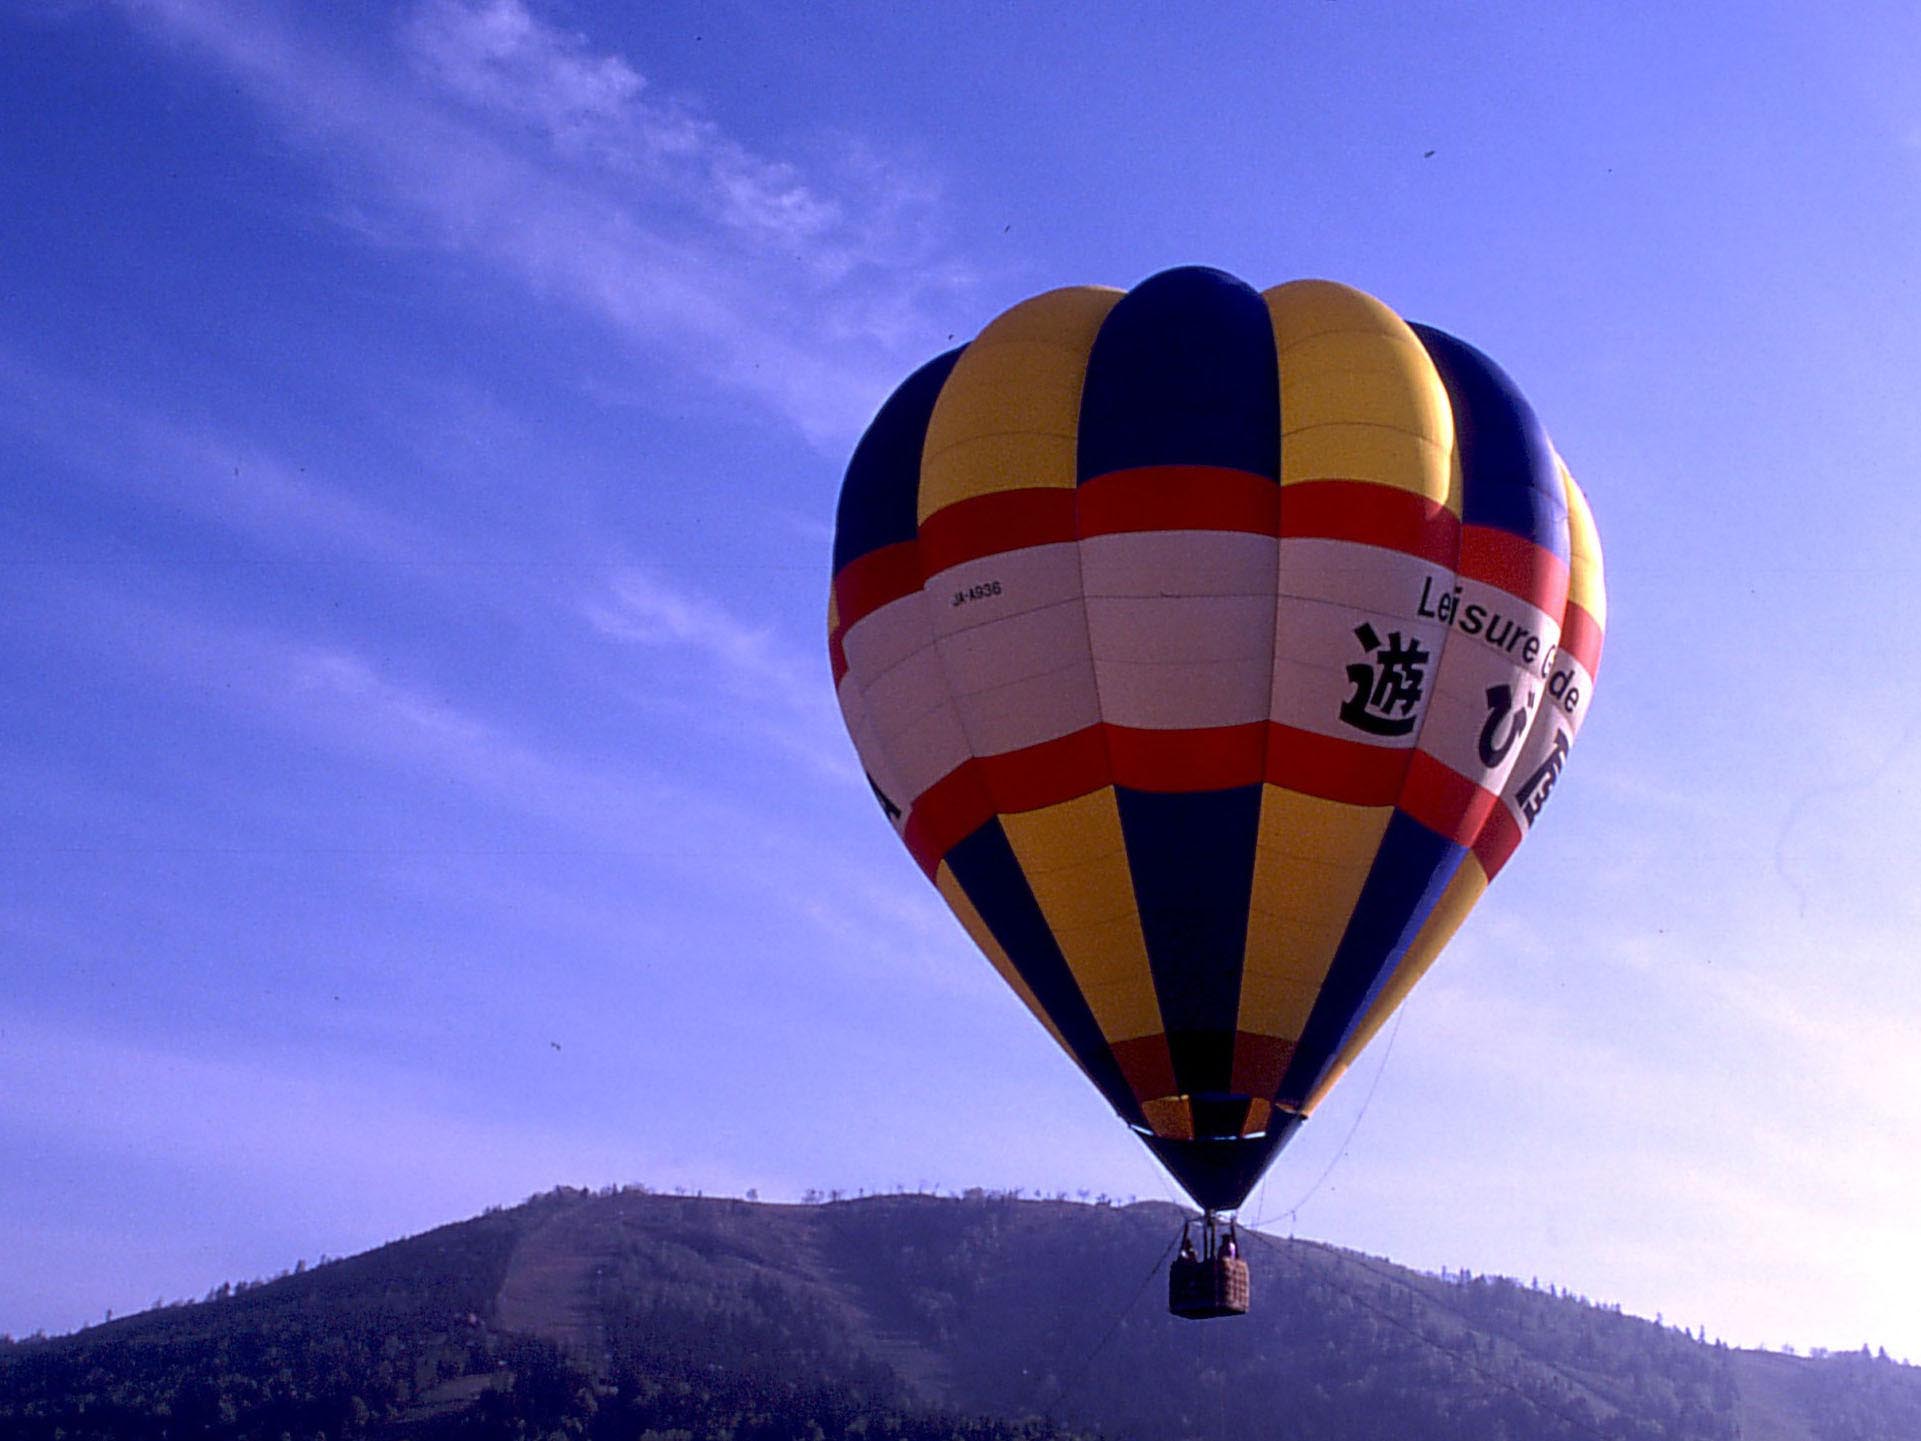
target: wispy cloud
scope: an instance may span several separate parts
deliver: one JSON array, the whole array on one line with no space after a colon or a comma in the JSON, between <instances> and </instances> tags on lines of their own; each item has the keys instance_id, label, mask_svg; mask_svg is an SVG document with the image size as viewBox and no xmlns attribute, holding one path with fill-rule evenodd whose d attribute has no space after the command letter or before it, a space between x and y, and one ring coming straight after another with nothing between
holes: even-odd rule
<instances>
[{"instance_id":1,"label":"wispy cloud","mask_svg":"<svg viewBox=\"0 0 1921 1441\"><path fill-rule=\"evenodd\" d=\"M191 518L215 532L242 539L263 557L323 552L385 562L431 552L427 536L396 513L357 494L318 468L292 461L253 438L209 422L171 417L97 382L52 370L30 361L0 340L0 426L64 459L69 474L131 498L159 514Z\"/></svg>"},{"instance_id":2,"label":"wispy cloud","mask_svg":"<svg viewBox=\"0 0 1921 1441\"><path fill-rule=\"evenodd\" d=\"M823 653L804 661L768 627L745 622L719 601L678 587L651 570L628 568L614 576L603 593L584 602L583 613L594 630L608 639L661 652L676 652L697 658L732 701L724 718L731 727L746 726L829 778L851 784L860 781L833 700Z\"/></svg>"},{"instance_id":3,"label":"wispy cloud","mask_svg":"<svg viewBox=\"0 0 1921 1441\"><path fill-rule=\"evenodd\" d=\"M839 832L802 806L720 793L690 779L658 772L643 761L615 768L549 752L511 729L383 672L363 656L335 649L289 648L276 669L292 681L281 719L381 762L459 783L493 803L542 821L589 847L622 850L663 831L657 818L671 816L672 844L642 846L650 862L682 871L689 882L710 889L752 888L780 914L803 920L828 937L840 965L978 1004L998 999L998 983L935 897L914 878L903 856L898 875L877 875ZM597 629L623 643L684 649L716 671L738 705L717 715L716 724L762 736L834 781L836 794L861 795L858 773L846 757L824 678L816 685L767 632L744 624L715 602L684 593L640 572L627 572L613 588L613 600L590 607ZM703 706L715 707L716 689L694 688Z\"/></svg>"},{"instance_id":4,"label":"wispy cloud","mask_svg":"<svg viewBox=\"0 0 1921 1441\"><path fill-rule=\"evenodd\" d=\"M686 818L689 838L739 827L742 817L726 803L632 756L616 763L586 754L503 713L484 696L433 681L400 657L378 655L361 644L293 622L204 603L171 581L138 571L68 574L56 570L34 579L33 601L62 617L64 645L75 667L115 666L117 683L149 694L156 725L181 724L332 757L345 775L356 768L460 797L492 816L483 842L493 845L628 850L647 816L669 810ZM324 844L332 808L324 797L303 810L299 843ZM225 772L207 769L182 777L204 800L236 782ZM402 804L394 816L402 844L414 826ZM177 819L190 830L205 821L191 805ZM697 841L687 838L677 850L697 864Z\"/></svg>"},{"instance_id":5,"label":"wispy cloud","mask_svg":"<svg viewBox=\"0 0 1921 1441\"><path fill-rule=\"evenodd\" d=\"M643 749L620 755L585 753L488 705L348 643L206 612L175 597L152 594L132 577L48 579L38 598L62 613L75 651L135 661L170 705L332 758L345 790L395 796L382 844L407 855L448 845L445 828L415 816L404 798L423 794L472 806L476 824L458 846L479 853L575 851L611 856L671 877L686 891L767 906L828 936L837 966L862 974L887 975L947 996L989 1001L997 983L902 855L898 875L877 874L850 816L873 824L872 843L894 849L877 817L867 816L857 773L847 775L824 676L817 688L774 638L715 604L634 572L597 604L605 635L621 644L671 648L716 675L669 682L737 735L742 714L763 716L770 756L741 789L656 764ZM816 766L851 803L836 817L769 795L760 778L780 775L788 751ZM225 843L203 817L223 807L191 804L134 832L129 819L116 828L148 849ZM290 847L356 843L358 823L322 799L302 807ZM211 773L191 780L209 798L234 781Z\"/></svg>"},{"instance_id":6,"label":"wispy cloud","mask_svg":"<svg viewBox=\"0 0 1921 1441\"><path fill-rule=\"evenodd\" d=\"M596 629L613 638L651 645L686 645L711 656L730 676L759 688L770 685L782 692L782 700L795 699L803 689L811 691L811 678L804 678L794 660L778 653L767 629L744 624L715 601L677 589L655 574L630 569L613 578L609 602L589 601L586 613Z\"/></svg>"},{"instance_id":7,"label":"wispy cloud","mask_svg":"<svg viewBox=\"0 0 1921 1441\"><path fill-rule=\"evenodd\" d=\"M612 578L603 593L584 602L581 611L594 630L611 641L681 658L705 678L694 691L707 711L703 722L734 735L758 735L783 754L804 763L830 784L830 794L862 798L854 809L866 812L865 788L836 707L824 655L802 658L768 626L748 622L717 600L674 585L654 571L630 567ZM870 862L823 839L825 827L810 827L789 807L776 806L815 839L764 876L786 913L806 920L826 937L843 963L873 975L906 976L947 996L993 1004L1000 985L934 894L913 875L903 855L898 873L875 872ZM678 692L685 670L665 668L652 684L661 691Z\"/></svg>"},{"instance_id":8,"label":"wispy cloud","mask_svg":"<svg viewBox=\"0 0 1921 1441\"><path fill-rule=\"evenodd\" d=\"M687 103L656 97L638 65L542 18L520 0L431 0L412 11L385 63L365 61L254 8L184 0L127 0L132 12L241 82L287 129L329 164L341 189L339 217L379 237L467 255L603 321L643 350L760 401L822 445L837 451L864 420L890 380L944 332L932 314L969 276L940 242L938 185L866 144L844 140L814 168L760 152Z\"/></svg>"},{"instance_id":9,"label":"wispy cloud","mask_svg":"<svg viewBox=\"0 0 1921 1441\"><path fill-rule=\"evenodd\" d=\"M658 198L676 201L730 232L789 245L828 245L797 257L823 274L846 268L833 245L852 229L845 205L815 189L794 165L758 156L684 103L651 99L647 80L621 55L595 52L584 37L538 21L520 0L430 0L416 11L405 32L408 50L419 71L438 88L502 123L519 122L563 158L624 173L647 184Z\"/></svg>"}]
</instances>

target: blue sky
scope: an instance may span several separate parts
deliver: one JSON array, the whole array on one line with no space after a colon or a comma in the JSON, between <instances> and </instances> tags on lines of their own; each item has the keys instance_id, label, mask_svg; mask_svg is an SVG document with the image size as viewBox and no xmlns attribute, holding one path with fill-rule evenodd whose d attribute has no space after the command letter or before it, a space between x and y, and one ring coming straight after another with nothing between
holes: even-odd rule
<instances>
[{"instance_id":1,"label":"blue sky","mask_svg":"<svg viewBox=\"0 0 1921 1441\"><path fill-rule=\"evenodd\" d=\"M1527 390L1593 502L1609 557L1610 636L1594 710L1553 812L1383 1041L1289 1149L1251 1212L1412 1264L1532 1275L1743 1343L1921 1348L1913 1196L1921 1189L1915 855L1918 466L1921 19L1900 7L1697 6L1666 16L1608 5L1128 7L607 6L486 0L338 7L27 1L0 19L0 668L0 947L0 1331L52 1330L391 1238L553 1185L636 1181L792 1199L808 1188L991 1185L1160 1197L1167 1183L970 947L875 812L834 711L822 636L832 506L847 449L896 379L1030 292L1208 262L1264 285L1307 274L1346 280L1493 353Z\"/></svg>"}]
</instances>

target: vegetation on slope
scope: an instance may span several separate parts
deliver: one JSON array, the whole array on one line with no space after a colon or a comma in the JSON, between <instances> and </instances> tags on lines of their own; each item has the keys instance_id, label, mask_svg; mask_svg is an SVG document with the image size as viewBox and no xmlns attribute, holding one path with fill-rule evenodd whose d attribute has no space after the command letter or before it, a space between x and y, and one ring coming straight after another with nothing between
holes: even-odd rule
<instances>
[{"instance_id":1,"label":"vegetation on slope","mask_svg":"<svg viewBox=\"0 0 1921 1441\"><path fill-rule=\"evenodd\" d=\"M634 1191L561 1191L347 1260L54 1339L0 1345L0 1435L31 1441L205 1438L678 1438L682 1441L813 1441L830 1436L997 1441L1097 1433L1140 1441L1266 1436L1334 1441L1734 1441L1760 1401L1740 1389L1743 1356L1673 1329L1502 1278L1425 1275L1315 1243L1246 1237L1256 1302L1249 1318L1193 1325L1164 1314L1165 1262L1180 1223L1172 1206L1071 1205L973 1193L965 1198L897 1196L794 1208ZM1828 1441L1910 1441L1921 1434L1921 1373L1876 1356L1774 1357L1781 1433Z\"/></svg>"}]
</instances>

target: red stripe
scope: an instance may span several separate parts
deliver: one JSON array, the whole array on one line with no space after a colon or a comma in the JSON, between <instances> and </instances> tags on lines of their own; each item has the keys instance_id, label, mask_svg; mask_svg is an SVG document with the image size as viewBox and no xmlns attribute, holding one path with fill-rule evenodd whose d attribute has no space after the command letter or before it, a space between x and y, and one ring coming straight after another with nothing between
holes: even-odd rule
<instances>
[{"instance_id":1,"label":"red stripe","mask_svg":"<svg viewBox=\"0 0 1921 1441\"><path fill-rule=\"evenodd\" d=\"M1111 1042L1110 1049L1119 1068L1138 1100L1147 1101L1176 1094L1176 1086L1169 1044L1164 1033Z\"/></svg>"},{"instance_id":2,"label":"red stripe","mask_svg":"<svg viewBox=\"0 0 1921 1441\"><path fill-rule=\"evenodd\" d=\"M1458 575L1497 587L1536 607L1550 617L1560 616L1565 605L1568 585L1568 565L1552 552L1510 532L1486 526L1469 525L1462 528Z\"/></svg>"},{"instance_id":3,"label":"red stripe","mask_svg":"<svg viewBox=\"0 0 1921 1441\"><path fill-rule=\"evenodd\" d=\"M995 817L995 812L975 761L969 759L933 785L915 801L909 813L903 836L906 846L927 875L933 879L945 854L955 845Z\"/></svg>"},{"instance_id":4,"label":"red stripe","mask_svg":"<svg viewBox=\"0 0 1921 1441\"><path fill-rule=\"evenodd\" d=\"M1571 599L1566 606L1560 645L1560 650L1584 665L1591 679L1597 675L1603 640L1603 631L1589 612Z\"/></svg>"},{"instance_id":5,"label":"red stripe","mask_svg":"<svg viewBox=\"0 0 1921 1441\"><path fill-rule=\"evenodd\" d=\"M1166 793L1215 790L1258 783L1262 778L1266 748L1266 723L1258 722L1235 726L1185 730L1159 730L1105 725L1115 782L1138 790Z\"/></svg>"},{"instance_id":6,"label":"red stripe","mask_svg":"<svg viewBox=\"0 0 1921 1441\"><path fill-rule=\"evenodd\" d=\"M1453 569L1460 546L1460 521L1444 506L1407 491L1374 482L1343 480L1326 480L1290 484L1281 489L1279 534L1284 538L1312 538L1348 541L1399 551Z\"/></svg>"},{"instance_id":7,"label":"red stripe","mask_svg":"<svg viewBox=\"0 0 1921 1441\"><path fill-rule=\"evenodd\" d=\"M1498 801L1498 797L1424 752L1413 751L1398 808L1433 831L1464 846L1472 844Z\"/></svg>"},{"instance_id":8,"label":"red stripe","mask_svg":"<svg viewBox=\"0 0 1921 1441\"><path fill-rule=\"evenodd\" d=\"M837 627L829 632L828 642L833 682L837 690L849 669L843 643L844 627Z\"/></svg>"},{"instance_id":9,"label":"red stripe","mask_svg":"<svg viewBox=\"0 0 1921 1441\"><path fill-rule=\"evenodd\" d=\"M1394 804L1439 833L1469 845L1486 821L1497 797L1423 753L1331 738L1270 721L1235 726L1186 730L1155 730L1102 724L1016 751L965 761L919 796L910 810L904 834L908 848L931 877L950 848L997 815L1033 810L1079 798L1112 783L1158 793L1221 790L1265 781L1318 798L1371 807Z\"/></svg>"},{"instance_id":10,"label":"red stripe","mask_svg":"<svg viewBox=\"0 0 1921 1441\"><path fill-rule=\"evenodd\" d=\"M1490 882L1522 843L1523 833L1506 804L1495 806L1473 843L1473 851Z\"/></svg>"},{"instance_id":11,"label":"red stripe","mask_svg":"<svg viewBox=\"0 0 1921 1441\"><path fill-rule=\"evenodd\" d=\"M1052 487L1009 490L959 501L937 510L922 522L919 533L923 570L929 577L965 561L1022 548L1076 539L1076 494L1073 488Z\"/></svg>"},{"instance_id":12,"label":"red stripe","mask_svg":"<svg viewBox=\"0 0 1921 1441\"><path fill-rule=\"evenodd\" d=\"M1148 730L1101 724L1018 750L965 761L925 791L911 806L905 829L905 844L927 874L933 875L949 849L995 816L1033 810L1076 799L1116 782L1141 790L1168 793L1222 789L1260 782L1266 749L1266 723L1185 731Z\"/></svg>"},{"instance_id":13,"label":"red stripe","mask_svg":"<svg viewBox=\"0 0 1921 1441\"><path fill-rule=\"evenodd\" d=\"M1285 1069L1296 1048L1296 1041L1263 1034L1236 1031L1229 1089L1237 1094L1269 1099L1278 1093Z\"/></svg>"},{"instance_id":14,"label":"red stripe","mask_svg":"<svg viewBox=\"0 0 1921 1441\"><path fill-rule=\"evenodd\" d=\"M923 577L916 541L904 541L887 545L856 558L843 567L834 580L834 597L844 634L863 618L893 601L922 588Z\"/></svg>"},{"instance_id":15,"label":"red stripe","mask_svg":"<svg viewBox=\"0 0 1921 1441\"><path fill-rule=\"evenodd\" d=\"M1095 725L1057 739L993 756L966 760L922 793L911 805L904 830L904 842L925 873L932 877L951 848L998 815L1032 810L1078 798L1111 783L1105 726Z\"/></svg>"},{"instance_id":16,"label":"red stripe","mask_svg":"<svg viewBox=\"0 0 1921 1441\"><path fill-rule=\"evenodd\" d=\"M931 876L950 847L996 815L1033 810L1075 799L1113 783L1158 793L1221 790L1265 781L1312 796L1357 805L1394 805L1416 753L1328 737L1276 723L1256 722L1237 726L1183 730L1157 730L1101 724L1026 748L966 761L928 789L911 807L906 828L907 846Z\"/></svg>"},{"instance_id":17,"label":"red stripe","mask_svg":"<svg viewBox=\"0 0 1921 1441\"><path fill-rule=\"evenodd\" d=\"M1411 751L1335 738L1277 723L1270 723L1265 772L1267 782L1313 797L1364 806L1393 805L1399 795Z\"/></svg>"},{"instance_id":18,"label":"red stripe","mask_svg":"<svg viewBox=\"0 0 1921 1441\"><path fill-rule=\"evenodd\" d=\"M1111 772L1104 726L1094 725L1060 738L1018 750L983 758L979 762L996 808L1002 814L1033 810L1085 796L1111 783Z\"/></svg>"},{"instance_id":19,"label":"red stripe","mask_svg":"<svg viewBox=\"0 0 1921 1441\"><path fill-rule=\"evenodd\" d=\"M1239 470L1204 466L1151 466L1112 472L1086 481L1078 489L1079 533L1083 536L1163 530L1205 530L1238 531L1270 536L1277 533L1278 485L1270 478Z\"/></svg>"}]
</instances>

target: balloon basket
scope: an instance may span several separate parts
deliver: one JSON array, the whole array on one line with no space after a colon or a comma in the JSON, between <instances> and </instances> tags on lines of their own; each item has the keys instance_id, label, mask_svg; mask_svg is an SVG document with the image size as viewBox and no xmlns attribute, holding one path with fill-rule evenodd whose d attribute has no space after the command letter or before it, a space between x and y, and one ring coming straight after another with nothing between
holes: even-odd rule
<instances>
[{"instance_id":1,"label":"balloon basket","mask_svg":"<svg viewBox=\"0 0 1921 1441\"><path fill-rule=\"evenodd\" d=\"M1250 1305L1250 1273L1246 1261L1240 1257L1235 1223L1227 1221L1224 1233L1218 1217L1210 1211L1202 1218L1200 1247L1194 1245L1193 1222L1184 1223L1181 1245L1169 1271L1169 1313L1182 1319L1199 1320L1244 1315Z\"/></svg>"}]
</instances>

